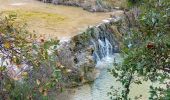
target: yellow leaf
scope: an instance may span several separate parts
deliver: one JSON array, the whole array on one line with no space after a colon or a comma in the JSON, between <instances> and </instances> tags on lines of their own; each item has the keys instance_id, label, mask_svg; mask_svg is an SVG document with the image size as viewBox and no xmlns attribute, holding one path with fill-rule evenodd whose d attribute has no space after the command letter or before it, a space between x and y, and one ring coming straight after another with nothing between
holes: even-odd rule
<instances>
[{"instance_id":1,"label":"yellow leaf","mask_svg":"<svg viewBox=\"0 0 170 100\"><path fill-rule=\"evenodd\" d=\"M46 96L47 96L47 91L44 91L43 95Z\"/></svg>"},{"instance_id":2,"label":"yellow leaf","mask_svg":"<svg viewBox=\"0 0 170 100\"><path fill-rule=\"evenodd\" d=\"M41 93L43 92L43 88L41 86L39 89L40 94Z\"/></svg>"},{"instance_id":3,"label":"yellow leaf","mask_svg":"<svg viewBox=\"0 0 170 100\"><path fill-rule=\"evenodd\" d=\"M16 77L12 78L16 81L20 80Z\"/></svg>"},{"instance_id":4,"label":"yellow leaf","mask_svg":"<svg viewBox=\"0 0 170 100\"><path fill-rule=\"evenodd\" d=\"M66 66L61 65L60 68L64 68Z\"/></svg>"},{"instance_id":5,"label":"yellow leaf","mask_svg":"<svg viewBox=\"0 0 170 100\"><path fill-rule=\"evenodd\" d=\"M9 41L7 41L4 43L4 47L8 49L12 46L11 45Z\"/></svg>"},{"instance_id":6,"label":"yellow leaf","mask_svg":"<svg viewBox=\"0 0 170 100\"><path fill-rule=\"evenodd\" d=\"M68 73L72 72L72 70L70 69L66 69L67 74Z\"/></svg>"},{"instance_id":7,"label":"yellow leaf","mask_svg":"<svg viewBox=\"0 0 170 100\"><path fill-rule=\"evenodd\" d=\"M16 64L17 58L15 57L13 57L13 62L15 62Z\"/></svg>"},{"instance_id":8,"label":"yellow leaf","mask_svg":"<svg viewBox=\"0 0 170 100\"><path fill-rule=\"evenodd\" d=\"M28 73L26 72L22 72L22 76L28 76Z\"/></svg>"},{"instance_id":9,"label":"yellow leaf","mask_svg":"<svg viewBox=\"0 0 170 100\"><path fill-rule=\"evenodd\" d=\"M40 85L40 80L37 79L36 81L37 85Z\"/></svg>"}]
</instances>

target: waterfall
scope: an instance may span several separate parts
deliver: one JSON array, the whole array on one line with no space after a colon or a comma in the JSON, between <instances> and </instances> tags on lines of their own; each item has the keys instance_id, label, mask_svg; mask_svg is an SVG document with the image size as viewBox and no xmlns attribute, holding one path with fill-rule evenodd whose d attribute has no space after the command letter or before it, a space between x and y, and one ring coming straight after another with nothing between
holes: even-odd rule
<instances>
[{"instance_id":1,"label":"waterfall","mask_svg":"<svg viewBox=\"0 0 170 100\"><path fill-rule=\"evenodd\" d=\"M108 57L113 54L113 52L112 54L113 48L111 44L107 38L105 40L106 46L106 50L107 54L106 57Z\"/></svg>"},{"instance_id":2,"label":"waterfall","mask_svg":"<svg viewBox=\"0 0 170 100\"><path fill-rule=\"evenodd\" d=\"M97 52L97 48L96 44L94 40L91 40L94 47L94 49L93 56L96 62L100 61L100 58Z\"/></svg>"},{"instance_id":3,"label":"waterfall","mask_svg":"<svg viewBox=\"0 0 170 100\"><path fill-rule=\"evenodd\" d=\"M93 56L96 62L96 63L102 60L103 59L111 57L113 54L113 50L114 52L113 48L114 49L112 45L108 39L106 38L102 39L98 39L97 41L92 40L92 44L94 45L94 49Z\"/></svg>"},{"instance_id":4,"label":"waterfall","mask_svg":"<svg viewBox=\"0 0 170 100\"><path fill-rule=\"evenodd\" d=\"M107 53L105 42L99 39L98 38L99 46L99 50L100 52L98 53L101 53L101 59L105 57L106 55L106 51Z\"/></svg>"}]
</instances>

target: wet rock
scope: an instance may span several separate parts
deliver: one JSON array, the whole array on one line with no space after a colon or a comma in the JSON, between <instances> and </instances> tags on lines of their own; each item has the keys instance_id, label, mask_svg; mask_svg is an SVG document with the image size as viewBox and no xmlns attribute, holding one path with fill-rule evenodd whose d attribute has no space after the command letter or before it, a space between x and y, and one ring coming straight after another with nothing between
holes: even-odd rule
<instances>
[{"instance_id":1,"label":"wet rock","mask_svg":"<svg viewBox=\"0 0 170 100\"><path fill-rule=\"evenodd\" d=\"M69 87L82 85L83 83L87 83L95 80L97 72L96 71L96 67L95 67L98 60L102 59L103 57L111 55L116 52L119 52L119 43L117 38L115 34L116 30L117 29L113 29L114 24L121 19L117 20L116 20L113 18L109 18L111 19L107 19L107 22L104 22L96 26L88 28L85 32L82 32L82 34L80 34L71 38L69 41L60 43L60 45L57 50L56 52L58 56L57 57L57 61L60 62L61 66L67 67L65 68L71 70L71 72L66 74L67 75L63 75L63 82L64 80L66 84L67 82L66 86L70 86ZM101 43L102 41L102 45Z\"/></svg>"}]
</instances>

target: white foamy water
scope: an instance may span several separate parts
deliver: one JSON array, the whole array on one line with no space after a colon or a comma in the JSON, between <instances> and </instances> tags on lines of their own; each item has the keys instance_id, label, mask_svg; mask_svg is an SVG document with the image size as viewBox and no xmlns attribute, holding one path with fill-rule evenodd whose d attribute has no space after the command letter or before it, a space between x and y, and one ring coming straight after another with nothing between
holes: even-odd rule
<instances>
[{"instance_id":1,"label":"white foamy water","mask_svg":"<svg viewBox=\"0 0 170 100\"><path fill-rule=\"evenodd\" d=\"M106 68L106 69L111 66L113 65L114 60L116 60L116 57L114 56L107 56L101 59L101 60L97 62L96 67L97 69L101 69L101 70Z\"/></svg>"},{"instance_id":2,"label":"white foamy water","mask_svg":"<svg viewBox=\"0 0 170 100\"><path fill-rule=\"evenodd\" d=\"M71 38L69 37L61 37L60 39L59 37L60 43L70 41Z\"/></svg>"},{"instance_id":3,"label":"white foamy water","mask_svg":"<svg viewBox=\"0 0 170 100\"><path fill-rule=\"evenodd\" d=\"M9 5L13 6L19 6L26 5L26 3L13 3Z\"/></svg>"}]
</instances>

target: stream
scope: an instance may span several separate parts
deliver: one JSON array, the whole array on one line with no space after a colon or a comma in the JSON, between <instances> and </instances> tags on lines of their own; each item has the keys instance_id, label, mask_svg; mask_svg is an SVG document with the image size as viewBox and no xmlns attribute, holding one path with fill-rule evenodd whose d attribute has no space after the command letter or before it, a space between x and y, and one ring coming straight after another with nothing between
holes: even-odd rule
<instances>
[{"instance_id":1,"label":"stream","mask_svg":"<svg viewBox=\"0 0 170 100\"><path fill-rule=\"evenodd\" d=\"M85 30L89 27L92 26L97 25L102 22L103 19L109 18L109 17L111 13L107 13L99 12L93 13L86 11L79 7L75 7L58 5L56 7L56 5L40 2L36 0L0 0L0 12L11 13L16 13L18 17L18 19L20 19L22 23L27 23L28 27L28 30L44 37L45 38L56 38L56 37L60 40L66 40L80 33Z\"/></svg>"},{"instance_id":2,"label":"stream","mask_svg":"<svg viewBox=\"0 0 170 100\"><path fill-rule=\"evenodd\" d=\"M108 69L114 68L113 63L114 62L120 63L122 60L122 59L119 53L116 53L112 55L114 56L108 57L107 57L103 59L96 64L96 68L98 69L98 76L95 81L91 84L86 84L77 88L67 89L65 89L65 91L57 96L57 100L110 100L110 97L106 94L111 91L110 87L113 86L115 90L116 89L120 90L121 86L121 83L116 81L116 80L108 71ZM136 86L138 85L132 85L131 87L132 91L130 93L130 97L134 98L136 96L140 96L138 95L143 94L141 99L138 100L148 100L149 94L148 95L149 90L149 86L152 84L149 82L143 82L143 84Z\"/></svg>"},{"instance_id":3,"label":"stream","mask_svg":"<svg viewBox=\"0 0 170 100\"><path fill-rule=\"evenodd\" d=\"M14 12L18 14L20 19L25 20L28 24L28 28L32 33L33 29L38 35L43 35L44 38L53 38L57 37L59 40L63 40L68 39L76 35L80 32L84 30L91 25L95 25L99 24L102 20L108 18L110 14L111 13L91 13L83 10L83 9L75 7L60 6L56 6L51 4L45 4L37 1L31 0L0 0L0 11L8 12L10 11ZM118 62L118 63L122 61L120 54L116 53L113 53L113 48L109 41L106 39L103 41L99 39L98 41L100 45L99 44L100 49L99 51L95 53L96 60L97 62L96 66L97 72L97 76L98 76L94 82L90 84L86 84L77 88L65 89L63 93L58 94L56 100L110 100L108 95L106 94L110 91L110 87L113 86L116 88L121 87L121 84L118 82L116 80L108 71L109 68L113 68L113 61ZM143 100L147 100L148 96L149 87L151 83L149 82L144 82L143 84L138 86L134 85L131 86L132 92L131 90L130 95L131 97L138 96L141 94L144 96L140 99Z\"/></svg>"}]
</instances>

